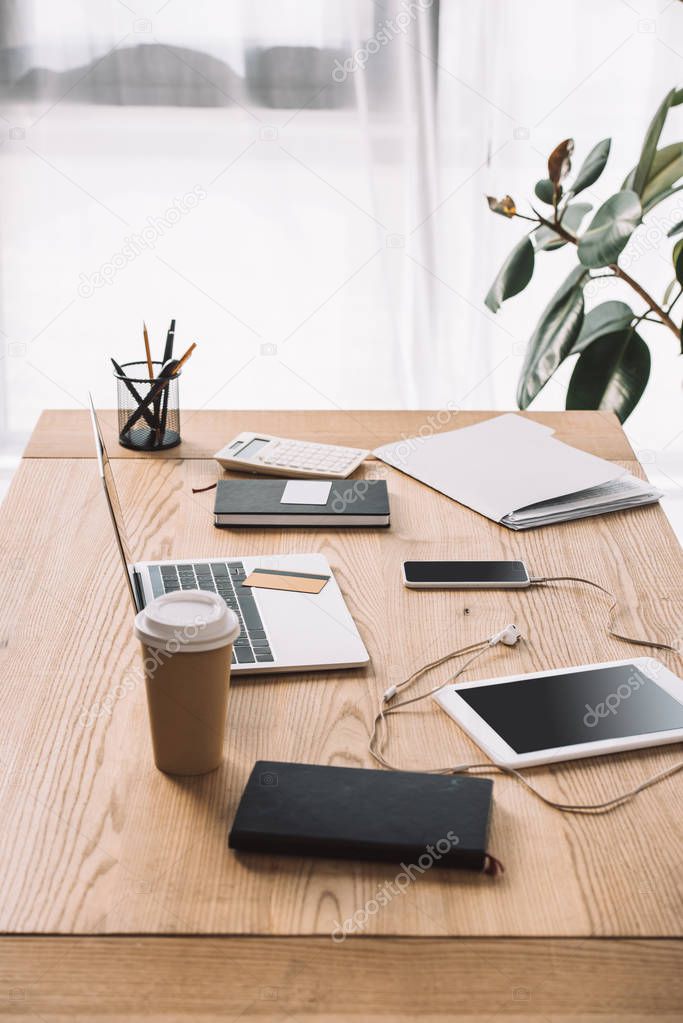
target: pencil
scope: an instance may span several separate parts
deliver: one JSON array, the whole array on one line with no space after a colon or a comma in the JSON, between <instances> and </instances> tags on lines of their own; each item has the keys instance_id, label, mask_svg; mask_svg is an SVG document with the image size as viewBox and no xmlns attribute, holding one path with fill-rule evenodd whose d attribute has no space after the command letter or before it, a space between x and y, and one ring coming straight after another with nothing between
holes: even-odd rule
<instances>
[{"instance_id":1,"label":"pencil","mask_svg":"<svg viewBox=\"0 0 683 1023\"><path fill-rule=\"evenodd\" d=\"M172 375L176 376L183 365L189 358L196 347L196 343L192 343L192 344L184 354L178 362L174 369Z\"/></svg>"},{"instance_id":2,"label":"pencil","mask_svg":"<svg viewBox=\"0 0 683 1023\"><path fill-rule=\"evenodd\" d=\"M147 330L145 322L143 320L143 333L148 371L150 380L154 380L154 372Z\"/></svg>"}]
</instances>

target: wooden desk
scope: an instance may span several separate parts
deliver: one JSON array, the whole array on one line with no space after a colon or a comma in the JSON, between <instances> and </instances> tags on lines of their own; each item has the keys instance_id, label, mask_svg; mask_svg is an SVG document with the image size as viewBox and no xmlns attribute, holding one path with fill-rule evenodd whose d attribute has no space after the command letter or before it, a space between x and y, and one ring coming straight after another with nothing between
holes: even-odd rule
<instances>
[{"instance_id":1,"label":"wooden desk","mask_svg":"<svg viewBox=\"0 0 683 1023\"><path fill-rule=\"evenodd\" d=\"M82 412L48 412L42 417L0 512L0 677L3 691L0 739L0 1018L239 1019L312 1021L445 1019L570 1020L678 1018L683 1010L682 901L683 777L675 776L608 816L568 817L546 808L512 779L496 777L491 849L507 866L502 879L442 871L425 873L342 944L330 935L398 872L390 865L233 855L226 847L227 831L247 774L257 757L368 767L367 732L380 692L434 656L516 620L528 640L520 650L497 648L480 668L479 677L638 654L605 635L605 600L574 585L508 594L407 591L399 582L404 557L524 557L537 574L584 573L621 593L620 625L638 634L678 639L683 608L683 558L664 515L655 507L525 534L506 531L378 462L364 464L361 473L387 477L393 506L391 532L217 531L212 527L212 493L191 495L217 473L209 454L243 426L358 445L471 423L487 413L371 412L185 413L183 446L161 457L139 457L115 445L112 413L105 413L116 477L138 558L240 555L319 550L328 556L372 657L369 669L236 682L231 693L226 761L221 770L199 779L169 779L152 767L143 685L120 686L139 663L130 612L92 454L88 419ZM681 757L679 746L534 770L534 780L555 798L590 801L630 786ZM427 703L394 727L393 758L408 768L468 760L477 750L446 716ZM639 470L616 418L598 413L538 414L567 440ZM110 711L84 727L83 714L109 696ZM662 659L680 672L674 655Z\"/></svg>"}]
</instances>

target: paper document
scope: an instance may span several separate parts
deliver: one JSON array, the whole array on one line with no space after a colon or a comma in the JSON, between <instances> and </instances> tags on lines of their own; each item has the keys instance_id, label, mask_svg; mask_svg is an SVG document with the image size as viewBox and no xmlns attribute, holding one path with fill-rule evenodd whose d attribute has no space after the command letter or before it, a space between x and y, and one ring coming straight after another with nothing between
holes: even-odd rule
<instances>
[{"instance_id":1,"label":"paper document","mask_svg":"<svg viewBox=\"0 0 683 1023\"><path fill-rule=\"evenodd\" d=\"M652 503L662 497L661 493L648 482L627 473L617 479L600 486L521 509L506 516L501 520L503 524L515 529L522 529L596 515Z\"/></svg>"},{"instance_id":2,"label":"paper document","mask_svg":"<svg viewBox=\"0 0 683 1023\"><path fill-rule=\"evenodd\" d=\"M556 439L551 428L514 414L504 414L475 425L426 437L409 438L375 449L374 454L387 463L489 518L515 528L525 528L631 505L659 499L659 492L645 484L635 489L625 481L636 479L620 466L572 447ZM531 512L529 508L544 502L554 505ZM594 489L612 485L608 494L601 494ZM574 501L553 504L571 494ZM626 484L622 492L616 481Z\"/></svg>"}]
</instances>

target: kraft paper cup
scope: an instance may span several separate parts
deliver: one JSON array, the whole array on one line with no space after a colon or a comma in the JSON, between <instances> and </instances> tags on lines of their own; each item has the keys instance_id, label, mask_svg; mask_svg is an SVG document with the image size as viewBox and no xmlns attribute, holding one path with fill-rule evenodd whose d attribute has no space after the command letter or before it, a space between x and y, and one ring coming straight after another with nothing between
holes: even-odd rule
<instances>
[{"instance_id":1,"label":"kraft paper cup","mask_svg":"<svg viewBox=\"0 0 683 1023\"><path fill-rule=\"evenodd\" d=\"M135 635L141 644L154 758L157 768L169 774L198 775L213 771L222 762L231 663L232 645L240 632L239 621L220 596L211 592L185 590L164 595L151 602L135 617Z\"/></svg>"}]
</instances>

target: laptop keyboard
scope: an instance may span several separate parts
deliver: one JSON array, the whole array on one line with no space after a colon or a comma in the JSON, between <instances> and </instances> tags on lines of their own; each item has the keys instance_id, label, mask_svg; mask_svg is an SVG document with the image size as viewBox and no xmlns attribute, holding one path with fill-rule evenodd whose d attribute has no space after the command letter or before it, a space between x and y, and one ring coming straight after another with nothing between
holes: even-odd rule
<instances>
[{"instance_id":1,"label":"laptop keyboard","mask_svg":"<svg viewBox=\"0 0 683 1023\"><path fill-rule=\"evenodd\" d=\"M251 588L241 585L247 574L241 561L229 562L211 562L188 564L149 566L149 570L154 597L183 589L207 590L221 595L230 609L237 614L240 624L240 635L233 645L232 664L265 663L274 661L268 638Z\"/></svg>"}]
</instances>

